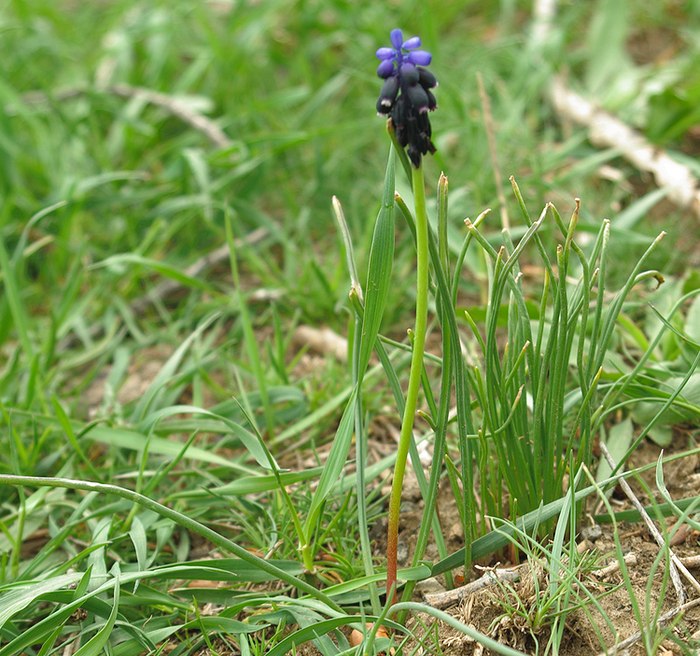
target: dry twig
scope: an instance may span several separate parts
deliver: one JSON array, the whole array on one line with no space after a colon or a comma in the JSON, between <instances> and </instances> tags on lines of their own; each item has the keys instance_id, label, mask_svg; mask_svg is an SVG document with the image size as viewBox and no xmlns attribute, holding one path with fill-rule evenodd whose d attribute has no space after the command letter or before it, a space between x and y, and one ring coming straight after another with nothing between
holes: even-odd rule
<instances>
[{"instance_id":1,"label":"dry twig","mask_svg":"<svg viewBox=\"0 0 700 656\"><path fill-rule=\"evenodd\" d=\"M475 581L455 589L437 593L425 594L424 599L425 603L437 609L443 609L452 606L461 602L471 595L479 591L484 588L499 582L516 582L521 579L523 565L512 569L495 569L489 570L481 577Z\"/></svg>"},{"instance_id":2,"label":"dry twig","mask_svg":"<svg viewBox=\"0 0 700 656\"><path fill-rule=\"evenodd\" d=\"M686 567L691 568L700 567L700 555L696 555L685 557L680 558L680 560Z\"/></svg>"},{"instance_id":3,"label":"dry twig","mask_svg":"<svg viewBox=\"0 0 700 656\"><path fill-rule=\"evenodd\" d=\"M118 83L101 87L72 87L56 91L50 95L40 91L28 92L21 97L26 104L42 104L52 100L61 102L92 93L112 94L124 98L139 98L150 104L157 106L167 111L207 137L214 145L220 148L229 148L233 142L213 120L193 110L189 104L180 98L142 87L137 87L122 83Z\"/></svg>"},{"instance_id":4,"label":"dry twig","mask_svg":"<svg viewBox=\"0 0 700 656\"><path fill-rule=\"evenodd\" d=\"M226 148L231 146L232 142L216 123L210 119L192 110L188 104L177 98L145 88L118 83L107 87L106 91L125 98L140 98L153 105L163 108L204 135L215 145L220 148Z\"/></svg>"},{"instance_id":5,"label":"dry twig","mask_svg":"<svg viewBox=\"0 0 700 656\"><path fill-rule=\"evenodd\" d=\"M591 571L591 574L596 577L602 579L618 571L621 566L619 560L614 560L612 563L605 567ZM625 555L623 559L626 565L633 566L637 564L637 556L633 552Z\"/></svg>"},{"instance_id":6,"label":"dry twig","mask_svg":"<svg viewBox=\"0 0 700 656\"><path fill-rule=\"evenodd\" d=\"M669 572L680 603L682 605L685 601L685 592L679 574L679 570L696 591L700 593L700 585L697 581L668 545L651 518L624 478L620 478L619 483L622 489L628 498L640 515L660 548L667 548L670 560L669 565ZM602 441L600 444L601 451L606 460L614 471L616 464L606 446Z\"/></svg>"},{"instance_id":7,"label":"dry twig","mask_svg":"<svg viewBox=\"0 0 700 656\"><path fill-rule=\"evenodd\" d=\"M678 614L683 612L700 604L700 597L683 604L682 604L660 616L656 623L657 627L660 627L670 620L675 618ZM627 648L639 641L644 635L639 631L601 653L597 656L609 656Z\"/></svg>"},{"instance_id":8,"label":"dry twig","mask_svg":"<svg viewBox=\"0 0 700 656\"><path fill-rule=\"evenodd\" d=\"M590 140L596 146L616 148L631 163L639 169L652 174L658 186L666 190L669 199L681 207L690 209L696 217L700 218L700 184L689 168L673 159L664 151L655 147L638 132L582 96L568 89L561 78L555 78L551 88L551 96L554 107L564 119L573 121L588 128Z\"/></svg>"}]
</instances>

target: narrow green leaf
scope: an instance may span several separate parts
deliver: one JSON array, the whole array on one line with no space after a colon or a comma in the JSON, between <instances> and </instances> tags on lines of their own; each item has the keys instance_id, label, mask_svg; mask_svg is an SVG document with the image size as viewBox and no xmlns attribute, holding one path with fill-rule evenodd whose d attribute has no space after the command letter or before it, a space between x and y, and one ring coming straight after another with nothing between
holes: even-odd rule
<instances>
[{"instance_id":1,"label":"narrow green leaf","mask_svg":"<svg viewBox=\"0 0 700 656\"><path fill-rule=\"evenodd\" d=\"M325 591L329 596L333 597L345 594L364 587L369 584L379 582L386 580L386 571L368 576L358 577L342 583L327 587ZM431 573L430 567L424 564L418 566L401 569L397 571L397 579L402 582L413 581L420 581L430 577Z\"/></svg>"},{"instance_id":2,"label":"narrow green leaf","mask_svg":"<svg viewBox=\"0 0 700 656\"><path fill-rule=\"evenodd\" d=\"M188 405L177 405L164 408L147 416L143 422L144 428L149 427L144 432L149 433L153 426L159 422L162 418L185 413L190 413L212 418L220 421L229 432L237 437L243 445L255 459L260 466L270 470L270 463L258 438L243 427L225 417L199 407Z\"/></svg>"},{"instance_id":3,"label":"narrow green leaf","mask_svg":"<svg viewBox=\"0 0 700 656\"><path fill-rule=\"evenodd\" d=\"M633 230L636 226L638 222L645 218L653 207L668 194L668 188L655 189L633 202L621 212L614 217L612 225L615 230Z\"/></svg>"},{"instance_id":4,"label":"narrow green leaf","mask_svg":"<svg viewBox=\"0 0 700 656\"><path fill-rule=\"evenodd\" d=\"M52 398L52 404L56 418L60 424L73 450L87 467L90 473L95 480L101 480L101 476L91 461L84 452L74 431L73 426L67 414L63 408L58 398L54 395Z\"/></svg>"},{"instance_id":5,"label":"narrow green leaf","mask_svg":"<svg viewBox=\"0 0 700 656\"><path fill-rule=\"evenodd\" d=\"M212 632L227 634L254 633L266 628L267 624L259 623L249 623L218 615L214 616L201 616L196 619L182 625L180 629L205 629Z\"/></svg>"},{"instance_id":6,"label":"narrow green leaf","mask_svg":"<svg viewBox=\"0 0 700 656\"><path fill-rule=\"evenodd\" d=\"M217 558L215 559L203 559L158 567L151 570L160 578L168 577L170 569L174 570L171 577L186 580L193 580L198 579L220 581L234 581L258 583L275 580L275 576L261 570L256 566L243 560L235 558ZM277 568L291 575L296 576L303 574L303 567L298 561L270 559L268 562Z\"/></svg>"},{"instance_id":7,"label":"narrow green leaf","mask_svg":"<svg viewBox=\"0 0 700 656\"><path fill-rule=\"evenodd\" d=\"M146 444L147 436L141 432L124 428L100 426L95 426L85 434L85 438L122 448L129 449L139 452L143 451ZM196 460L236 470L246 474L252 474L253 470L227 458L218 455L208 450L193 446L188 449L186 456L189 459ZM148 445L149 453L173 457L178 456L182 447L181 443L152 435Z\"/></svg>"},{"instance_id":8,"label":"narrow green leaf","mask_svg":"<svg viewBox=\"0 0 700 656\"><path fill-rule=\"evenodd\" d=\"M307 538L313 533L323 504L328 496L339 480L346 463L352 439L354 419L354 402L357 391L356 387L351 394L335 435L332 447L312 499L304 525L304 531Z\"/></svg>"},{"instance_id":9,"label":"narrow green leaf","mask_svg":"<svg viewBox=\"0 0 700 656\"><path fill-rule=\"evenodd\" d=\"M630 26L629 13L632 6L618 0L598 0L594 9L586 40L588 54L586 75L587 87L598 94L612 87L615 79L619 78L621 72L630 66L630 60L627 54L626 41Z\"/></svg>"},{"instance_id":10,"label":"narrow green leaf","mask_svg":"<svg viewBox=\"0 0 700 656\"><path fill-rule=\"evenodd\" d=\"M82 575L78 571L45 580L28 582L11 588L6 592L0 594L0 628L13 616L28 606L39 597L47 593L66 588L80 581Z\"/></svg>"},{"instance_id":11,"label":"narrow green leaf","mask_svg":"<svg viewBox=\"0 0 700 656\"><path fill-rule=\"evenodd\" d=\"M138 515L133 518L129 534L129 535L134 546L138 568L144 571L147 567L147 555L148 549L146 532L142 523Z\"/></svg>"},{"instance_id":12,"label":"narrow green leaf","mask_svg":"<svg viewBox=\"0 0 700 656\"><path fill-rule=\"evenodd\" d=\"M360 290L360 285L354 253L352 239L350 233L344 214L341 203L337 197L333 196L332 201L333 210L337 221L345 249L346 261L351 281L351 287Z\"/></svg>"},{"instance_id":13,"label":"narrow green leaf","mask_svg":"<svg viewBox=\"0 0 700 656\"><path fill-rule=\"evenodd\" d=\"M184 274L181 268L173 265L139 255L135 253L124 253L111 256L100 262L93 264L90 268L94 269L99 268L110 268L120 270L126 269L125 265L135 265L150 269L161 275L171 279L186 287L211 292L215 291L212 286L197 278Z\"/></svg>"},{"instance_id":14,"label":"narrow green leaf","mask_svg":"<svg viewBox=\"0 0 700 656\"><path fill-rule=\"evenodd\" d=\"M685 325L685 332L689 338L700 345L700 294L693 301L688 310Z\"/></svg>"},{"instance_id":15,"label":"narrow green leaf","mask_svg":"<svg viewBox=\"0 0 700 656\"><path fill-rule=\"evenodd\" d=\"M49 635L42 646L41 650L37 652L37 656L47 656L52 650L55 642L62 633L64 627L60 624L53 633Z\"/></svg>"},{"instance_id":16,"label":"narrow green leaf","mask_svg":"<svg viewBox=\"0 0 700 656\"><path fill-rule=\"evenodd\" d=\"M213 497L240 496L270 491L278 488L278 478L272 474L267 475L251 476L242 477L224 485L206 489L187 490L173 494L168 498L175 499L200 499ZM279 481L286 486L318 478L323 471L323 467L315 467L298 472L279 472Z\"/></svg>"},{"instance_id":17,"label":"narrow green leaf","mask_svg":"<svg viewBox=\"0 0 700 656\"><path fill-rule=\"evenodd\" d=\"M106 516L99 519L93 529L91 539L92 543L104 545L90 553L88 557L88 566L92 571L91 579L88 586L90 590L95 588L102 584L107 577L106 546L109 542L109 536L112 520L112 516Z\"/></svg>"},{"instance_id":18,"label":"narrow green leaf","mask_svg":"<svg viewBox=\"0 0 700 656\"><path fill-rule=\"evenodd\" d=\"M104 626L86 643L76 652L74 656L99 656L107 643L112 633L116 620L119 609L120 585L120 572L118 562L112 567L112 572L115 579L114 592L112 602L112 610Z\"/></svg>"},{"instance_id":19,"label":"narrow green leaf","mask_svg":"<svg viewBox=\"0 0 700 656\"><path fill-rule=\"evenodd\" d=\"M391 273L394 255L395 156L392 148L389 155L385 177L382 204L375 225L369 259L368 277L365 290L365 308L363 317L359 359L359 380L361 381L367 368L381 324L391 282Z\"/></svg>"}]
</instances>

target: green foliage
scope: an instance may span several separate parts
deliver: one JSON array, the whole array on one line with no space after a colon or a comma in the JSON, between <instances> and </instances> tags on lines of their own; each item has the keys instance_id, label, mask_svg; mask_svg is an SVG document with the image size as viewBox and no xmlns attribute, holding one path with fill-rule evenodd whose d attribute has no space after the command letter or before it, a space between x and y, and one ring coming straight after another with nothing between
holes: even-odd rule
<instances>
[{"instance_id":1,"label":"green foliage","mask_svg":"<svg viewBox=\"0 0 700 656\"><path fill-rule=\"evenodd\" d=\"M616 153L597 151L579 132L560 129L545 101L552 74L571 70L598 99L698 171L689 130L697 114L697 2L670 12L665 2L564 4L543 47L529 41L531 3L375 3L360 9L342 1L194 2L117 0L108 3L16 0L0 10L4 57L0 83L0 653L44 656L73 644L75 654L281 653L311 638L324 655L357 649L377 653L413 638L403 631L403 613L425 611L500 653L514 653L471 628L409 599L413 584L505 549L514 540L561 575L536 620L564 631L564 611L573 605L575 561L567 565L576 508L599 489L593 484L564 492L596 438L605 439L621 464L645 436L677 448L680 437L698 433L699 278L685 269L695 223L665 202L665 191L646 188ZM420 34L433 53L440 80L435 159L426 160L426 181L445 171L435 200L427 199L431 269L429 341L421 372L421 419L408 448L424 507L411 564L398 572L405 600L389 611L378 591L385 585L384 559L376 552L385 505L382 493L396 457L385 445L399 415L403 414L412 325L415 219L408 184L378 145L384 126L373 114L377 83L372 54L390 27ZM482 74L492 108L503 175L516 174L523 191L501 206L476 93L475 72ZM298 342L296 327L324 325L348 337L347 362ZM451 488L468 546L451 553L435 508ZM645 30L676 29L667 54L641 65L629 53ZM663 501L652 506L679 525L693 520L698 499L674 499L656 474ZM541 221L526 217L550 200L565 208L575 192L585 200L577 221L566 226L550 204ZM483 213L464 233L463 218L490 206L512 220L509 234ZM328 199L340 197L345 266ZM390 640L365 625L379 617L397 629ZM350 648L341 627L354 626L364 635L360 648ZM662 270L666 282L655 292L644 269ZM623 474L599 469L599 486L606 489ZM655 621L655 609L637 605L640 626ZM486 532L485 513L499 515L499 530ZM428 473L418 464L432 448L434 465ZM645 251L662 226L666 240ZM649 634L649 650L667 633ZM424 559L432 541L437 563Z\"/></svg>"}]
</instances>

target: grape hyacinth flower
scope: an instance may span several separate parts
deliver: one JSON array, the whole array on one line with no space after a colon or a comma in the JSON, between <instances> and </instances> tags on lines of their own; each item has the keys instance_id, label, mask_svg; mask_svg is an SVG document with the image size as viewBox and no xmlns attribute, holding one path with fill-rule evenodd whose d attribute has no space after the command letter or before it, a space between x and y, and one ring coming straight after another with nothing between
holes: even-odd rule
<instances>
[{"instance_id":1,"label":"grape hyacinth flower","mask_svg":"<svg viewBox=\"0 0 700 656\"><path fill-rule=\"evenodd\" d=\"M400 519L402 490L420 392L427 330L429 287L429 230L422 162L423 155L436 152L431 139L431 128L428 113L437 107L436 100L431 90L438 84L435 76L426 69L432 58L429 52L420 50L421 40L416 36L404 40L401 29L393 29L391 33L391 47L378 48L376 55L380 61L376 72L384 82L377 104L378 113L390 116L387 122L392 140L401 151L405 148L412 164L409 168L414 202L414 231L416 251L416 282L415 323L412 335L411 362L394 468L387 520L387 563L386 586L387 602L390 606L396 599L398 556L398 534ZM407 157L402 153L402 162Z\"/></svg>"},{"instance_id":2,"label":"grape hyacinth flower","mask_svg":"<svg viewBox=\"0 0 700 656\"><path fill-rule=\"evenodd\" d=\"M408 147L408 156L415 167L419 168L423 154L435 153L435 147L431 140L431 128L428 113L437 107L436 99L431 90L438 85L434 75L424 67L429 65L432 57L429 52L417 49L421 44L420 38L416 36L404 41L402 30L393 29L390 36L392 47L382 47L377 50L376 55L381 61L377 69L377 75L385 80L377 104L377 111L381 114L390 116L399 144L403 147Z\"/></svg>"}]
</instances>

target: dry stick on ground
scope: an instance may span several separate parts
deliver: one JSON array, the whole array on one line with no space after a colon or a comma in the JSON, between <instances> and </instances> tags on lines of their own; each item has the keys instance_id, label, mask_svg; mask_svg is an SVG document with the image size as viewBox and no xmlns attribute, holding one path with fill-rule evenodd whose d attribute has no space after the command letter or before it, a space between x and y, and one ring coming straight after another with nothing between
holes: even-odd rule
<instances>
[{"instance_id":1,"label":"dry stick on ground","mask_svg":"<svg viewBox=\"0 0 700 656\"><path fill-rule=\"evenodd\" d=\"M526 566L526 564L510 569L495 569L489 570L477 580L455 589L437 593L429 593L424 595L424 600L426 604L438 609L443 609L459 603L471 595L486 587L490 586L498 582L516 582L520 580L523 570Z\"/></svg>"},{"instance_id":2,"label":"dry stick on ground","mask_svg":"<svg viewBox=\"0 0 700 656\"><path fill-rule=\"evenodd\" d=\"M21 97L26 104L42 104L50 100L65 101L92 93L101 93L109 95L114 95L124 98L139 98L150 104L162 108L203 134L216 146L220 148L230 148L233 142L214 121L201 114L194 111L187 102L179 98L141 87L136 87L126 84L119 83L102 87L73 87L60 90L50 95L39 91L28 92Z\"/></svg>"},{"instance_id":3,"label":"dry stick on ground","mask_svg":"<svg viewBox=\"0 0 700 656\"><path fill-rule=\"evenodd\" d=\"M556 110L562 118L588 127L590 141L596 146L616 148L630 162L640 170L648 172L652 174L658 186L667 191L667 198L681 207L690 209L696 217L700 219L700 183L688 167L672 159L668 154L652 145L641 134L610 114L598 108L595 104L567 88L562 79L556 77L551 88L551 99Z\"/></svg>"},{"instance_id":4,"label":"dry stick on ground","mask_svg":"<svg viewBox=\"0 0 700 656\"><path fill-rule=\"evenodd\" d=\"M680 571L696 591L700 593L700 585L697 581L668 545L652 520L624 478L620 478L619 483L622 489L642 518L660 548L667 548L670 560L669 565L670 575L680 603L682 605L685 601L685 592L678 572ZM609 465L615 470L616 464L606 446L602 441L600 444L601 451Z\"/></svg>"},{"instance_id":5,"label":"dry stick on ground","mask_svg":"<svg viewBox=\"0 0 700 656\"><path fill-rule=\"evenodd\" d=\"M700 567L700 555L694 555L692 556L684 557L680 558L681 562L688 568L693 567Z\"/></svg>"},{"instance_id":6,"label":"dry stick on ground","mask_svg":"<svg viewBox=\"0 0 700 656\"><path fill-rule=\"evenodd\" d=\"M621 564L619 560L614 560L611 564L602 568L591 571L591 574L596 577L602 579L616 572L621 568ZM627 566L633 566L637 564L638 560L636 554L630 553L623 556L623 560Z\"/></svg>"},{"instance_id":7,"label":"dry stick on ground","mask_svg":"<svg viewBox=\"0 0 700 656\"><path fill-rule=\"evenodd\" d=\"M614 116L597 107L594 103L569 89L561 77L555 77L550 89L550 97L555 109L563 119L585 126L588 130L590 140L595 146L616 148L631 163L640 170L651 173L657 185L666 190L669 200L683 208L689 208L696 218L700 218L700 182L688 167L676 161L665 152L655 147L639 133ZM536 0L533 13L533 23L531 31L531 43L537 47L543 47L549 38L557 7L557 0Z\"/></svg>"},{"instance_id":8,"label":"dry stick on ground","mask_svg":"<svg viewBox=\"0 0 700 656\"><path fill-rule=\"evenodd\" d=\"M151 104L165 109L184 122L190 124L193 128L207 136L212 143L220 148L229 148L233 143L215 122L200 114L195 112L182 100L149 89L123 84L115 84L107 87L107 91L122 97L133 98L140 98Z\"/></svg>"},{"instance_id":9,"label":"dry stick on ground","mask_svg":"<svg viewBox=\"0 0 700 656\"><path fill-rule=\"evenodd\" d=\"M656 623L656 627L661 627L667 622L676 618L678 614L690 609L696 606L700 605L700 598L697 598L684 604L682 604L660 616ZM609 656L627 648L639 641L644 635L639 631L601 653L597 656Z\"/></svg>"}]
</instances>

